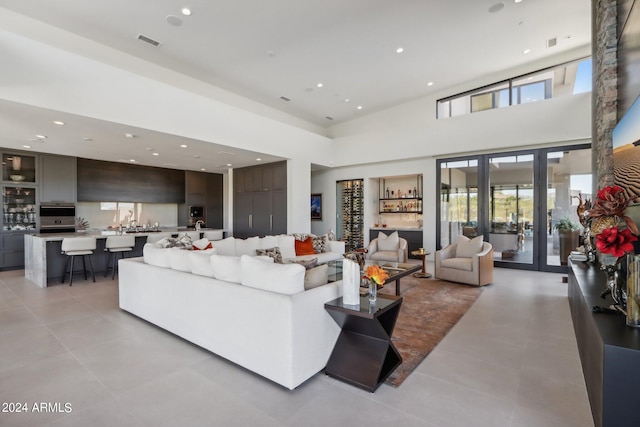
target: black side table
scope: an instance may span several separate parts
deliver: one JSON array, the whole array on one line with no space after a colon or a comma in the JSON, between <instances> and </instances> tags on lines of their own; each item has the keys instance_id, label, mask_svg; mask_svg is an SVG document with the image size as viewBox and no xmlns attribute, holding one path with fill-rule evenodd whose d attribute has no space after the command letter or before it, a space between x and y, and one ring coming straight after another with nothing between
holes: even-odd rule
<instances>
[{"instance_id":1,"label":"black side table","mask_svg":"<svg viewBox=\"0 0 640 427\"><path fill-rule=\"evenodd\" d=\"M375 305L369 303L368 296L360 297L360 307L344 305L342 297L325 304L325 308L335 321L342 329L325 369L325 373L330 376L369 391L374 392L402 362L401 356L391 341L392 334L402 302L402 297L384 294L378 296Z\"/></svg>"}]
</instances>

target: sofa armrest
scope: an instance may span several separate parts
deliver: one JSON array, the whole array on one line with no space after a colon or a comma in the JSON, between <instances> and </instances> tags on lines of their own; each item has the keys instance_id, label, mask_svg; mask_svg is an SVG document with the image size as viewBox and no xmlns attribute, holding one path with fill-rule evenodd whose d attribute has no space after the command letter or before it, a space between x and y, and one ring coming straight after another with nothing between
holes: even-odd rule
<instances>
[{"instance_id":1,"label":"sofa armrest","mask_svg":"<svg viewBox=\"0 0 640 427\"><path fill-rule=\"evenodd\" d=\"M401 238L399 241L398 258L398 262L403 263L407 261L408 259L408 244L406 240Z\"/></svg>"},{"instance_id":2,"label":"sofa armrest","mask_svg":"<svg viewBox=\"0 0 640 427\"><path fill-rule=\"evenodd\" d=\"M331 240L327 242L329 247L329 252L334 252L342 254L346 253L345 252L345 242L341 241Z\"/></svg>"}]
</instances>

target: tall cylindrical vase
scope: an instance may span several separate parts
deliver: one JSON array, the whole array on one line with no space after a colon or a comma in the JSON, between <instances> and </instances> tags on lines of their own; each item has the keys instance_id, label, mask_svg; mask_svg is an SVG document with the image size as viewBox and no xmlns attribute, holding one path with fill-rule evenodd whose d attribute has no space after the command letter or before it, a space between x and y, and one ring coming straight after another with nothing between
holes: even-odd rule
<instances>
[{"instance_id":1,"label":"tall cylindrical vase","mask_svg":"<svg viewBox=\"0 0 640 427\"><path fill-rule=\"evenodd\" d=\"M626 324L631 327L640 328L640 255L629 254L627 260L627 269L628 273L627 278L627 310Z\"/></svg>"}]
</instances>

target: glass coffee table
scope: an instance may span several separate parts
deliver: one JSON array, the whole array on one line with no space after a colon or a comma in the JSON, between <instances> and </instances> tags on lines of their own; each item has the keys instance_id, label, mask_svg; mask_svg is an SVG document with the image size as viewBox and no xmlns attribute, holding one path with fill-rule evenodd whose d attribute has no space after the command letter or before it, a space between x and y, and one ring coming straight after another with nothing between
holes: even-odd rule
<instances>
[{"instance_id":1,"label":"glass coffee table","mask_svg":"<svg viewBox=\"0 0 640 427\"><path fill-rule=\"evenodd\" d=\"M386 271L389 276L385 284L395 281L395 294L399 296L400 294L400 279L416 272L420 271L422 267L418 265L385 261L365 260L365 267L373 265L377 265ZM328 272L330 282L335 281L342 280L342 260L337 260L328 262L329 271Z\"/></svg>"}]
</instances>

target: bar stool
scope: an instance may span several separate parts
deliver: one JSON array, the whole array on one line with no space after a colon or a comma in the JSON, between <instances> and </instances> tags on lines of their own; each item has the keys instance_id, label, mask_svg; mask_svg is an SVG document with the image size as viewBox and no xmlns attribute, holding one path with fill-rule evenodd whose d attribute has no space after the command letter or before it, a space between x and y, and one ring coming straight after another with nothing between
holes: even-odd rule
<instances>
[{"instance_id":1,"label":"bar stool","mask_svg":"<svg viewBox=\"0 0 640 427\"><path fill-rule=\"evenodd\" d=\"M135 244L135 236L131 235L119 235L115 236L109 236L107 237L104 250L110 254L104 276L105 277L107 276L109 269L109 264L112 264L111 268L113 272L112 276L112 280L114 280L117 269L117 259L119 253L121 260L124 256L124 252L131 252Z\"/></svg>"},{"instance_id":2,"label":"bar stool","mask_svg":"<svg viewBox=\"0 0 640 427\"><path fill-rule=\"evenodd\" d=\"M68 270L70 277L69 286L72 286L73 277L74 269L73 271L74 260L76 256L82 256L85 281L87 278L87 272L86 268L85 257L89 254L89 263L93 281L95 283L95 276L91 260L91 256L96 248L96 237L75 237L71 238L63 238L62 243L62 253L70 257L68 263L68 269L63 275L62 280L63 284Z\"/></svg>"}]
</instances>

